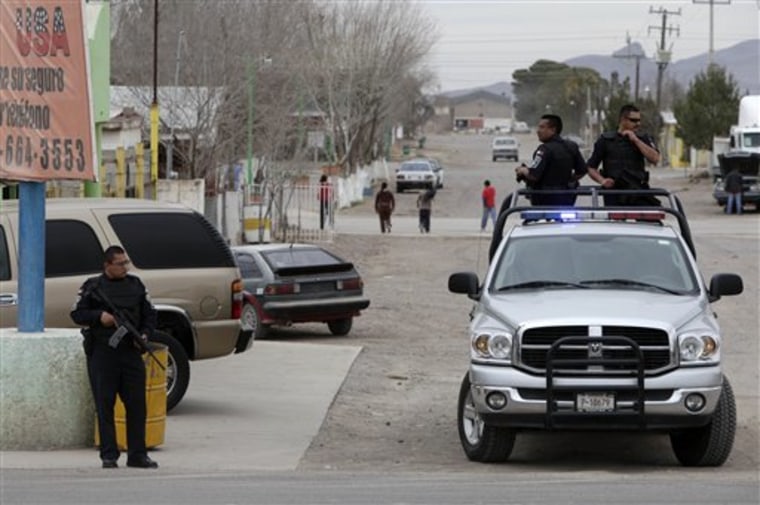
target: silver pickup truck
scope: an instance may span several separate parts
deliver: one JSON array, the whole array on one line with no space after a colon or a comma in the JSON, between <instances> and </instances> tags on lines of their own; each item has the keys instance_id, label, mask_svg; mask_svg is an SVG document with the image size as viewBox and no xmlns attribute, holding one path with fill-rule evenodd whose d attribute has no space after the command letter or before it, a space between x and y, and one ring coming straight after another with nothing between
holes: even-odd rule
<instances>
[{"instance_id":1,"label":"silver pickup truck","mask_svg":"<svg viewBox=\"0 0 760 505\"><path fill-rule=\"evenodd\" d=\"M721 333L710 305L724 295L737 295L744 289L739 275L717 273L707 286L699 273L687 222L678 199L664 190L649 190L665 204L661 207L604 208L598 204L602 190L586 188L578 198L592 201L589 205L564 208L519 206L519 193L501 213L496 227L493 257L482 285L474 272L454 273L449 279L449 291L466 294L475 301L469 332L470 366L462 381L458 405L458 426L461 443L469 460L495 462L508 460L517 434L521 429L650 430L669 433L675 455L684 466L720 466L732 450L736 420L735 402L730 384L721 367ZM515 221L501 237L505 224Z\"/></svg>"}]
</instances>

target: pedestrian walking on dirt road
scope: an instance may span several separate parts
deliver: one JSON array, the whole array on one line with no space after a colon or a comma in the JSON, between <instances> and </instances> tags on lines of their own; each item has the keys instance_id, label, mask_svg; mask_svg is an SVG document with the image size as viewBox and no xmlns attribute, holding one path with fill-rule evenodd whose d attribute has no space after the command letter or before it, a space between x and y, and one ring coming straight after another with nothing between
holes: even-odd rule
<instances>
[{"instance_id":1,"label":"pedestrian walking on dirt road","mask_svg":"<svg viewBox=\"0 0 760 505\"><path fill-rule=\"evenodd\" d=\"M395 200L393 194L388 188L387 182L382 182L380 191L377 194L375 200L375 209L379 216L381 233L391 232L391 216L395 208Z\"/></svg>"},{"instance_id":2,"label":"pedestrian walking on dirt road","mask_svg":"<svg viewBox=\"0 0 760 505\"><path fill-rule=\"evenodd\" d=\"M495 188L491 185L490 180L485 180L481 196L482 198L483 209L481 221L481 231L485 231L489 217L491 220L493 225L495 226L496 218L495 203L496 195Z\"/></svg>"},{"instance_id":3,"label":"pedestrian walking on dirt road","mask_svg":"<svg viewBox=\"0 0 760 505\"><path fill-rule=\"evenodd\" d=\"M430 233L430 224L432 208L432 200L434 199L436 192L435 188L433 188L420 192L417 201L417 205L419 216L419 227L421 233Z\"/></svg>"}]
</instances>

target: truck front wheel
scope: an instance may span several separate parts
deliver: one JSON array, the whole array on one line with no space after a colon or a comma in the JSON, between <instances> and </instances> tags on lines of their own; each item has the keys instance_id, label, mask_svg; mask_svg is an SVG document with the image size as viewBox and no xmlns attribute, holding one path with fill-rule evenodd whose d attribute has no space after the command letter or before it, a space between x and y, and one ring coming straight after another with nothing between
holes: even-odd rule
<instances>
[{"instance_id":1,"label":"truck front wheel","mask_svg":"<svg viewBox=\"0 0 760 505\"><path fill-rule=\"evenodd\" d=\"M734 394L728 380L724 375L721 395L710 423L706 426L675 431L670 434L672 448L677 458L682 465L687 467L702 466L721 466L726 460L731 452L734 440L736 427L736 410Z\"/></svg>"},{"instance_id":2,"label":"truck front wheel","mask_svg":"<svg viewBox=\"0 0 760 505\"><path fill-rule=\"evenodd\" d=\"M502 462L508 459L513 449L516 436L515 430L490 426L485 423L476 410L471 391L469 372L464 377L460 389L458 407L458 428L461 444L468 459L480 462Z\"/></svg>"}]
</instances>

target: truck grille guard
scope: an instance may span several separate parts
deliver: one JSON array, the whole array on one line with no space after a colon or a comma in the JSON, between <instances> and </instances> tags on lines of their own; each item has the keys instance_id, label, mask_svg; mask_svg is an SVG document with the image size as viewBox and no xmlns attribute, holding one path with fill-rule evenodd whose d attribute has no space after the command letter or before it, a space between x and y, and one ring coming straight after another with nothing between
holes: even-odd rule
<instances>
[{"instance_id":1,"label":"truck grille guard","mask_svg":"<svg viewBox=\"0 0 760 505\"><path fill-rule=\"evenodd\" d=\"M640 345L632 339L624 336L607 336L599 337L577 336L568 336L560 338L553 342L546 354L546 429L552 429L556 426L558 416L570 421L581 421L585 418L600 417L611 420L630 420L634 417L637 425L642 430L646 427L645 412L645 360ZM609 392L632 391L636 395L632 410L616 410L609 412L596 412L592 414L570 410L560 410L559 405L555 398L556 394L562 391L575 393L588 392ZM555 378L565 376L578 376L577 366L590 368L595 367L620 368L615 373L607 373L599 377L636 377L636 385L599 386L601 385L577 386L560 386L555 383ZM585 345L589 350L589 356L582 358L570 358L558 356L566 346L576 346ZM633 351L634 357L603 357L604 346L623 346Z\"/></svg>"}]
</instances>

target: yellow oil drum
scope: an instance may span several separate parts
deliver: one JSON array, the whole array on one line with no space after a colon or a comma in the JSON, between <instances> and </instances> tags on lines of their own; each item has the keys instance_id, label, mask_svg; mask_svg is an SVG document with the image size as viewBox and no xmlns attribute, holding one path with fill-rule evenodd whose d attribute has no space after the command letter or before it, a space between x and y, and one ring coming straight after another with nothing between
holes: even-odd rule
<instances>
[{"instance_id":1,"label":"yellow oil drum","mask_svg":"<svg viewBox=\"0 0 760 505\"><path fill-rule=\"evenodd\" d=\"M146 426L145 435L147 448L156 447L164 443L166 414L166 373L147 352L141 355L145 364L146 374ZM124 404L117 394L114 412L114 418L116 433L117 445L121 451L127 450L126 435L126 416ZM168 348L164 345L150 342L149 347L165 369L168 362ZM95 430L95 445L98 446L100 442L98 426L96 417Z\"/></svg>"}]
</instances>

